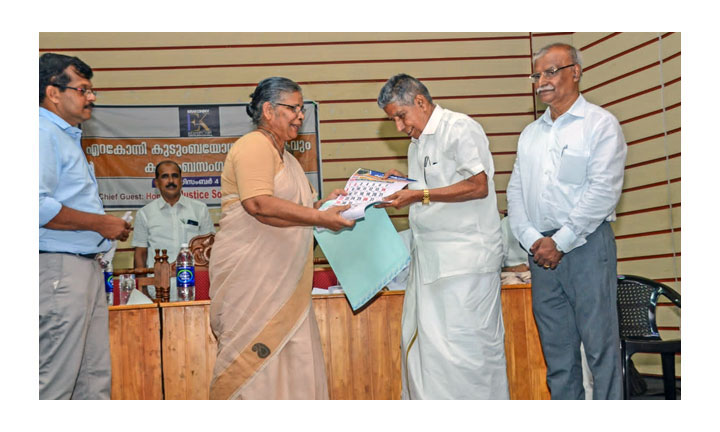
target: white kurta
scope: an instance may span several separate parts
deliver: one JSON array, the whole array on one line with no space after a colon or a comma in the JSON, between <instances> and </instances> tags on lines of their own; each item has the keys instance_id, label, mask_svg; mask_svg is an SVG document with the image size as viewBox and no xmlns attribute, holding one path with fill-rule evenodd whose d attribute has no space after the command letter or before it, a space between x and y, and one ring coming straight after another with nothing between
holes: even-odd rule
<instances>
[{"instance_id":1,"label":"white kurta","mask_svg":"<svg viewBox=\"0 0 720 432\"><path fill-rule=\"evenodd\" d=\"M494 168L486 137L482 127L468 116L436 106L420 138L411 142L408 153L409 176L418 181L411 185L412 189L436 188L451 185L484 171L488 179L488 197L459 203L432 203L426 206L417 203L410 206L409 222L412 233L411 268L403 309L402 332L403 399L508 399L508 391L504 345L504 334L500 298L500 268L503 255L502 240L493 179Z\"/></svg>"}]
</instances>

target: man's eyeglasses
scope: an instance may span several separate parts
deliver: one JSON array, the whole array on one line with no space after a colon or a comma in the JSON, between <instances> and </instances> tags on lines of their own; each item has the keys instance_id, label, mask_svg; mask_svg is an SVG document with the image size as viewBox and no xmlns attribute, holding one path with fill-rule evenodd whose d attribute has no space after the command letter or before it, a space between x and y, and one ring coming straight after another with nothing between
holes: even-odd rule
<instances>
[{"instance_id":1,"label":"man's eyeglasses","mask_svg":"<svg viewBox=\"0 0 720 432\"><path fill-rule=\"evenodd\" d=\"M281 103L275 103L275 105L279 105L287 107L291 109L295 114L299 114L301 111L304 115L307 109L302 105L292 105Z\"/></svg>"},{"instance_id":2,"label":"man's eyeglasses","mask_svg":"<svg viewBox=\"0 0 720 432\"><path fill-rule=\"evenodd\" d=\"M81 93L83 96L88 97L92 94L93 96L97 96L97 91L96 91L92 89L88 89L72 87L58 84L50 84L52 85L59 88L64 89L70 89L75 90Z\"/></svg>"},{"instance_id":3,"label":"man's eyeglasses","mask_svg":"<svg viewBox=\"0 0 720 432\"><path fill-rule=\"evenodd\" d=\"M553 67L546 70L541 73L536 73L529 75L529 79L534 83L537 83L540 79L541 75L545 77L546 79L550 79L554 77L560 70L576 65L574 63L568 65L557 68L558 67Z\"/></svg>"}]
</instances>

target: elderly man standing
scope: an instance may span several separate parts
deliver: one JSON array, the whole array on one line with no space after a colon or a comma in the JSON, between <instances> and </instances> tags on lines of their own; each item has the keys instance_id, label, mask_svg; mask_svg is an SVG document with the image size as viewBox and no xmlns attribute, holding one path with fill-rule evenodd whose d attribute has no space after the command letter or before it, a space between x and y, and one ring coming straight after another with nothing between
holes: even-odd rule
<instances>
[{"instance_id":1,"label":"elderly man standing","mask_svg":"<svg viewBox=\"0 0 720 432\"><path fill-rule=\"evenodd\" d=\"M584 399L580 346L583 342L594 383L593 394L595 399L621 399L622 393L620 347L616 303L616 248L614 235L609 222L615 220L615 208L621 194L627 148L618 120L607 111L586 101L578 90L582 69L577 49L566 44L555 44L542 48L534 57L534 72L530 77L535 84L535 92L548 108L542 116L526 127L519 138L516 161L507 190L510 225L514 234L530 255L533 307L547 366L547 382L553 399Z\"/></svg>"},{"instance_id":2,"label":"elderly man standing","mask_svg":"<svg viewBox=\"0 0 720 432\"><path fill-rule=\"evenodd\" d=\"M136 268L148 267L152 268L154 264L154 249L167 250L169 262L174 262L183 243L188 243L193 237L210 233L214 233L214 227L206 204L200 201L186 197L182 193L182 175L180 167L176 162L169 160L159 162L155 169L155 182L161 196L143 207L137 212L132 244L135 248L134 257L134 264ZM177 300L176 283L175 278L171 278L170 300ZM148 287L152 296L155 287Z\"/></svg>"},{"instance_id":3,"label":"elderly man standing","mask_svg":"<svg viewBox=\"0 0 720 432\"><path fill-rule=\"evenodd\" d=\"M410 75L400 74L390 78L379 93L378 104L401 131L411 137L408 153L409 176L417 180L408 188L388 197L389 202L378 206L400 208L409 206L409 222L412 235L410 274L404 300L402 323L402 398L407 399L505 399L509 397L504 348L504 333L500 297L500 272L503 253L500 223L493 180L494 168L487 138L481 126L467 115L453 112L434 104L426 87ZM404 175L395 169L385 174Z\"/></svg>"},{"instance_id":4,"label":"elderly man standing","mask_svg":"<svg viewBox=\"0 0 720 432\"><path fill-rule=\"evenodd\" d=\"M77 126L91 117L96 95L91 82L92 68L76 57L47 53L39 58L39 322L39 399L109 399L111 378L108 327L108 312L101 270L95 256L110 249L112 240L126 240L131 226L121 218L105 215L92 165L88 164L81 146L81 131Z\"/></svg>"}]
</instances>

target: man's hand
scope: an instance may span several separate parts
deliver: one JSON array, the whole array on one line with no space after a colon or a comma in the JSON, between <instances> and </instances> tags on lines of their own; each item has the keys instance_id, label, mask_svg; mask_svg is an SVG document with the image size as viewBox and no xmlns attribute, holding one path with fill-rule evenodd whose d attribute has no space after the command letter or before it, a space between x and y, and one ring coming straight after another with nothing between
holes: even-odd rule
<instances>
[{"instance_id":1,"label":"man's hand","mask_svg":"<svg viewBox=\"0 0 720 432\"><path fill-rule=\"evenodd\" d=\"M128 222L121 218L107 214L103 214L89 213L62 206L60 212L50 221L43 226L48 229L61 230L84 230L95 231L107 239L123 241L127 239L132 228Z\"/></svg>"},{"instance_id":2,"label":"man's hand","mask_svg":"<svg viewBox=\"0 0 720 432\"><path fill-rule=\"evenodd\" d=\"M395 169L390 169L384 174L383 179L387 179L388 178L392 175L400 177L406 177L405 174L402 173Z\"/></svg>"},{"instance_id":3,"label":"man's hand","mask_svg":"<svg viewBox=\"0 0 720 432\"><path fill-rule=\"evenodd\" d=\"M350 220L343 218L340 214L351 207L349 204L344 206L333 206L324 211L321 211L321 220L319 225L334 231L337 231L341 229L354 226L355 222L354 220Z\"/></svg>"},{"instance_id":4,"label":"man's hand","mask_svg":"<svg viewBox=\"0 0 720 432\"><path fill-rule=\"evenodd\" d=\"M376 208L392 207L398 209L402 208L414 203L422 201L423 194L423 190L415 190L403 189L395 193L384 198L383 201L389 201L381 203L375 205Z\"/></svg>"},{"instance_id":5,"label":"man's hand","mask_svg":"<svg viewBox=\"0 0 720 432\"><path fill-rule=\"evenodd\" d=\"M125 241L128 237L131 230L130 224L121 218L108 214L102 215L102 219L98 226L97 232L107 239Z\"/></svg>"},{"instance_id":6,"label":"man's hand","mask_svg":"<svg viewBox=\"0 0 720 432\"><path fill-rule=\"evenodd\" d=\"M343 189L335 189L334 191L329 194L326 198L318 201L314 203L314 208L318 209L326 202L330 200L336 199L338 197L342 195L347 195L347 192Z\"/></svg>"},{"instance_id":7,"label":"man's hand","mask_svg":"<svg viewBox=\"0 0 720 432\"><path fill-rule=\"evenodd\" d=\"M555 269L560 262L564 254L556 249L556 245L554 241L551 237L544 237L537 240L530 249L530 251L533 255L533 261L539 265L546 269Z\"/></svg>"}]
</instances>

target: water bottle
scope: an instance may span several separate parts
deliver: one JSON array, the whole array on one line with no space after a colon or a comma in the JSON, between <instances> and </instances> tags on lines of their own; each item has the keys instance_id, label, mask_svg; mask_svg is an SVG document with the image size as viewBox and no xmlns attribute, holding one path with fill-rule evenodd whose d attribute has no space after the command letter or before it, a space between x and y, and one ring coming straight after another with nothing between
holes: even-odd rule
<instances>
[{"instance_id":1,"label":"water bottle","mask_svg":"<svg viewBox=\"0 0 720 432\"><path fill-rule=\"evenodd\" d=\"M105 291L106 295L107 302L109 306L113 305L113 267L111 261L104 266L103 270Z\"/></svg>"},{"instance_id":2,"label":"water bottle","mask_svg":"<svg viewBox=\"0 0 720 432\"><path fill-rule=\"evenodd\" d=\"M176 260L176 284L178 296L178 301L193 301L195 298L195 275L193 258L187 243L182 243L180 251Z\"/></svg>"}]
</instances>

